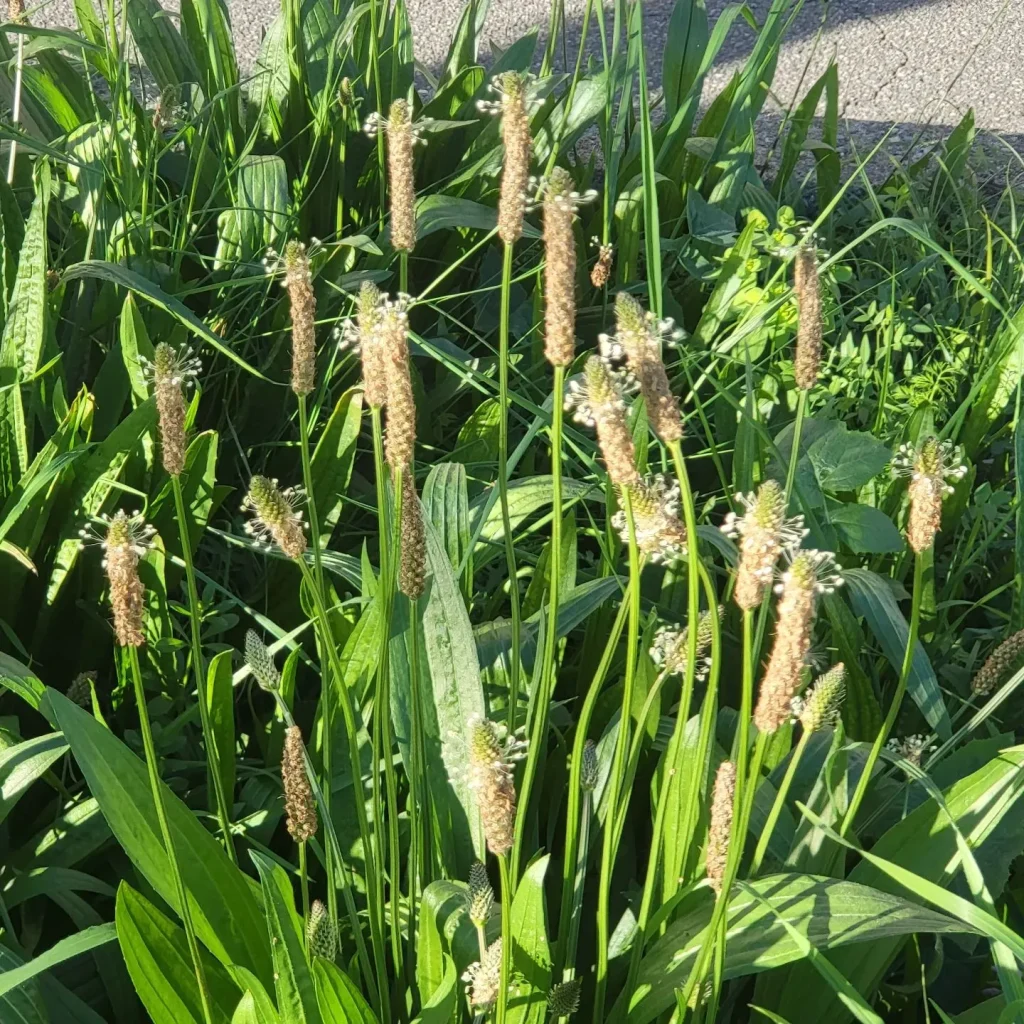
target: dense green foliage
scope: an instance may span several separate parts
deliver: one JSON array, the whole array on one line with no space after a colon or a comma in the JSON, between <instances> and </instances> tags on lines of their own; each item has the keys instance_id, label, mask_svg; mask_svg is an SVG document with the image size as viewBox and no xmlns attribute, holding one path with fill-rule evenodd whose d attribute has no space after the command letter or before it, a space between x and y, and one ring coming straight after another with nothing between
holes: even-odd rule
<instances>
[{"instance_id":1,"label":"dense green foliage","mask_svg":"<svg viewBox=\"0 0 1024 1024\"><path fill-rule=\"evenodd\" d=\"M76 0L77 33L7 24L0 84L13 116L0 129L16 153L0 197L0 1023L323 1024L592 1021L1011 1021L1024 1014L1020 701L1024 574L1020 383L1024 365L1024 266L1015 189L978 182L973 119L883 179L838 155L839 70L832 65L787 116L767 158L761 114L794 2L774 4L743 67L707 108L700 104L705 77L726 36L754 17L737 4L710 26L702 0L677 0L661 56L646 49L639 1L589 0L583 34L594 49L563 57L561 3L542 44L533 33L479 64L488 0L469 0L443 67L419 69L403 0L284 0L252 75L240 75L222 3L184 0L179 26L152 0L95 10ZM523 88L532 200L517 239L498 196L511 159L509 97ZM614 334L643 388L600 406L623 355L602 334ZM414 151L415 225L403 207L402 144ZM374 400L369 350L383 360L386 397ZM652 405L649 375L663 363L671 390ZM772 494L777 523L745 548ZM630 323L648 347L630 354Z\"/></svg>"}]
</instances>

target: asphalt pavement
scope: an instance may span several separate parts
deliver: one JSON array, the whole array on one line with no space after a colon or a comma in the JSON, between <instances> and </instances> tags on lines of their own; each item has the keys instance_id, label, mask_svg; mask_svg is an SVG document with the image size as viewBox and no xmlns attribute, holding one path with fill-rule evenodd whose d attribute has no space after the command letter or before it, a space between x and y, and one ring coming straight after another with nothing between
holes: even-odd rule
<instances>
[{"instance_id":1,"label":"asphalt pavement","mask_svg":"<svg viewBox=\"0 0 1024 1024\"><path fill-rule=\"evenodd\" d=\"M808 0L788 33L773 85L778 104L785 107L834 58L839 61L841 112L850 122L879 127L887 125L956 124L971 105L981 129L1024 136L1024 63L1020 49L1024 34L1024 0ZM465 0L408 0L417 59L426 66L436 65L444 56ZM535 26L546 29L550 0L492 0L484 36L502 48ZM252 68L264 29L279 9L280 0L228 0L242 68ZM755 35L739 18L708 81L709 96L721 87L748 52ZM645 0L645 34L653 51L662 49L675 0ZM36 24L74 24L72 0L54 0L30 15ZM564 0L571 49L579 35L579 26L587 0ZM773 0L747 0L760 20L767 12ZM727 0L706 0L710 18L718 17Z\"/></svg>"}]
</instances>

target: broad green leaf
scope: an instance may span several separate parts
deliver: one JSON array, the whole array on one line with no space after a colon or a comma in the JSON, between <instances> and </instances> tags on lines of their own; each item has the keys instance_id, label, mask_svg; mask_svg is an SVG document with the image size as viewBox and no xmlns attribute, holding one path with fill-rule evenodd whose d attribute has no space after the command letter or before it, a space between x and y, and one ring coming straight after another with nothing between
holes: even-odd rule
<instances>
[{"instance_id":1,"label":"broad green leaf","mask_svg":"<svg viewBox=\"0 0 1024 1024\"><path fill-rule=\"evenodd\" d=\"M290 201L287 170L283 159L277 156L263 156L250 154L242 158L237 174L236 203L234 207L223 212L218 219L218 242L214 265L215 269L226 269L237 263L251 263L262 258L267 249L281 247L287 226L287 215Z\"/></svg>"},{"instance_id":2,"label":"broad green leaf","mask_svg":"<svg viewBox=\"0 0 1024 1024\"><path fill-rule=\"evenodd\" d=\"M782 923L783 919L819 950L857 943L859 948L872 947L890 937L922 932L940 933L973 931L961 922L893 895L853 882L808 875L777 874L756 880L730 899L729 934L724 966L725 979L768 970L801 958L805 952ZM701 946L713 908L707 892L700 889L697 904L677 918L641 961L636 994L628 1014L629 1024L646 1024L674 1005L674 988L684 985Z\"/></svg>"},{"instance_id":3,"label":"broad green leaf","mask_svg":"<svg viewBox=\"0 0 1024 1024\"><path fill-rule=\"evenodd\" d=\"M998 896L1002 886L993 883L993 864L985 859L989 849L1000 850L1002 856L1012 857L1024 849L1024 822L1016 804L1024 793L1024 746L1007 749L981 769L956 782L944 792L946 807L981 865L992 893ZM959 868L956 837L946 814L930 799L886 832L871 848L873 854L948 889ZM760 981L755 1001L794 1018L819 1020L830 1019L835 1009L833 990L800 965L781 975L764 979L763 990ZM873 992L903 945L900 937L883 937L873 943L838 952L830 958L835 967L862 993ZM863 860L850 874L850 881L902 894L907 891L876 866Z\"/></svg>"},{"instance_id":4,"label":"broad green leaf","mask_svg":"<svg viewBox=\"0 0 1024 1024\"><path fill-rule=\"evenodd\" d=\"M19 798L27 791L29 787L47 771L53 763L67 751L68 747L59 732L30 739L0 751L0 822L4 821L13 809Z\"/></svg>"},{"instance_id":5,"label":"broad green leaf","mask_svg":"<svg viewBox=\"0 0 1024 1024\"><path fill-rule=\"evenodd\" d=\"M36 980L29 979L4 995L0 996L0 1019L5 1021L9 1020L18 1024L51 1024L45 1003ZM0 979L9 971L23 966L24 961L9 949L0 945Z\"/></svg>"},{"instance_id":6,"label":"broad green leaf","mask_svg":"<svg viewBox=\"0 0 1024 1024\"><path fill-rule=\"evenodd\" d=\"M170 90L172 94L181 96L182 85L200 80L188 48L179 33L169 12L162 7L158 0L127 0L125 10L132 37L144 59L146 65L162 90Z\"/></svg>"},{"instance_id":7,"label":"broad green leaf","mask_svg":"<svg viewBox=\"0 0 1024 1024\"><path fill-rule=\"evenodd\" d=\"M732 313L734 303L746 279L747 272L746 265L751 253L756 226L752 219L743 230L728 256L722 263L714 290L705 305L692 336L693 341L700 345L710 345L722 325Z\"/></svg>"},{"instance_id":8,"label":"broad green leaf","mask_svg":"<svg viewBox=\"0 0 1024 1024\"><path fill-rule=\"evenodd\" d=\"M103 924L91 927L64 938L48 949L22 965L8 970L0 975L0 998L5 996L43 972L48 970L72 958L79 956L116 939L116 932L113 924Z\"/></svg>"},{"instance_id":9,"label":"broad green leaf","mask_svg":"<svg viewBox=\"0 0 1024 1024\"><path fill-rule=\"evenodd\" d=\"M834 527L843 543L855 553L886 553L899 552L904 549L904 540L894 523L884 512L871 506L849 503L830 508L828 514L828 522Z\"/></svg>"},{"instance_id":10,"label":"broad green leaf","mask_svg":"<svg viewBox=\"0 0 1024 1024\"><path fill-rule=\"evenodd\" d=\"M13 878L4 892L4 903L10 909L37 896L54 896L62 893L83 892L93 893L112 898L117 894L112 887L94 876L81 871L60 867L51 867L43 866L34 868Z\"/></svg>"},{"instance_id":11,"label":"broad green leaf","mask_svg":"<svg viewBox=\"0 0 1024 1024\"><path fill-rule=\"evenodd\" d=\"M184 930L126 882L122 882L117 893L115 920L118 940L135 990L154 1024L203 1024L204 1016L195 973ZM227 1024L238 999L239 991L226 969L201 950L214 1024Z\"/></svg>"},{"instance_id":12,"label":"broad green leaf","mask_svg":"<svg viewBox=\"0 0 1024 1024\"><path fill-rule=\"evenodd\" d=\"M126 267L100 260L86 260L71 265L64 270L61 280L70 281L91 278L103 280L124 288L147 300L158 308L170 314L200 339L213 347L250 374L263 380L268 379L244 360L179 300L169 295L146 278Z\"/></svg>"},{"instance_id":13,"label":"broad green leaf","mask_svg":"<svg viewBox=\"0 0 1024 1024\"><path fill-rule=\"evenodd\" d=\"M453 960L446 953L441 953L443 968L442 980L429 998L424 1001L421 1012L414 1020L412 1024L450 1024L454 1016L458 998L457 976Z\"/></svg>"},{"instance_id":14,"label":"broad green leaf","mask_svg":"<svg viewBox=\"0 0 1024 1024\"><path fill-rule=\"evenodd\" d=\"M163 800L197 935L224 965L238 964L252 969L259 978L271 979L272 972L265 934L264 918L254 883L232 864L222 847L170 789L163 786ZM171 879L145 766L131 751L94 718L52 688L46 694L50 708L114 834L138 870L170 907L177 909L177 895Z\"/></svg>"},{"instance_id":15,"label":"broad green leaf","mask_svg":"<svg viewBox=\"0 0 1024 1024\"><path fill-rule=\"evenodd\" d=\"M980 391L969 406L969 414L961 438L969 458L973 459L978 452L990 428L1004 411L1016 392L1024 369L1024 304L1022 304L1010 320L1006 321L995 336L985 362L984 379L980 382Z\"/></svg>"},{"instance_id":16,"label":"broad green leaf","mask_svg":"<svg viewBox=\"0 0 1024 1024\"><path fill-rule=\"evenodd\" d=\"M856 431L850 431L841 426L829 431L810 446L808 456L813 466L822 491L833 493L856 490L880 473L890 463L891 451L887 446L869 434Z\"/></svg>"},{"instance_id":17,"label":"broad green leaf","mask_svg":"<svg viewBox=\"0 0 1024 1024\"><path fill-rule=\"evenodd\" d=\"M551 957L548 944L545 911L544 878L551 858L547 855L539 858L526 869L517 887L512 905L511 922L513 967L522 980L518 994L509 1007L508 1019L515 1024L541 1024L548 1016L546 997L551 985Z\"/></svg>"},{"instance_id":18,"label":"broad green leaf","mask_svg":"<svg viewBox=\"0 0 1024 1024\"><path fill-rule=\"evenodd\" d=\"M900 671L909 634L909 627L885 578L865 569L844 570L844 589L855 612L866 619L869 627L896 673ZM934 670L919 640L913 658L907 690L927 721L942 739L948 738L951 733L951 726Z\"/></svg>"},{"instance_id":19,"label":"broad green leaf","mask_svg":"<svg viewBox=\"0 0 1024 1024\"><path fill-rule=\"evenodd\" d=\"M470 66L477 63L479 45L491 0L471 0L464 7L453 35L443 70L439 78L439 87L449 83Z\"/></svg>"},{"instance_id":20,"label":"broad green leaf","mask_svg":"<svg viewBox=\"0 0 1024 1024\"><path fill-rule=\"evenodd\" d=\"M447 943L443 937L445 922L457 909L465 910L466 904L465 894L466 888L453 882L441 880L430 883L424 890L418 918L416 969L416 979L421 1001L426 1004L432 994L442 988L447 967Z\"/></svg>"},{"instance_id":21,"label":"broad green leaf","mask_svg":"<svg viewBox=\"0 0 1024 1024\"><path fill-rule=\"evenodd\" d=\"M235 755L234 698L232 664L232 650L225 650L217 653L207 666L206 694L213 741L215 745L222 786L230 809L235 785L236 760Z\"/></svg>"},{"instance_id":22,"label":"broad green leaf","mask_svg":"<svg viewBox=\"0 0 1024 1024\"><path fill-rule=\"evenodd\" d=\"M708 43L709 30L707 13L704 0L676 0L670 17L666 34L662 72L666 117L671 118L689 94L700 72L701 61Z\"/></svg>"},{"instance_id":23,"label":"broad green leaf","mask_svg":"<svg viewBox=\"0 0 1024 1024\"><path fill-rule=\"evenodd\" d=\"M272 999L258 979L245 969L233 966L231 972L237 983L246 993L240 1001L231 1024L288 1024L279 1016ZM243 1014L240 1021L237 1016L241 1010Z\"/></svg>"},{"instance_id":24,"label":"broad green leaf","mask_svg":"<svg viewBox=\"0 0 1024 1024\"><path fill-rule=\"evenodd\" d=\"M324 1024L378 1024L377 1019L356 985L350 978L333 963L323 958L317 957L312 968L319 1008Z\"/></svg>"},{"instance_id":25,"label":"broad green leaf","mask_svg":"<svg viewBox=\"0 0 1024 1024\"><path fill-rule=\"evenodd\" d=\"M396 737L405 765L411 765L412 694L420 692L425 745L426 775L440 822L441 838L454 861L445 866L458 877L468 872L472 851L479 860L484 852L484 839L474 792L470 789L464 768L468 760L469 718L485 714L484 697L472 627L454 571L433 524L426 522L427 558L427 589L411 611L407 600L396 603L391 644L392 708ZM405 622L411 612L417 616L419 686L411 685L410 631Z\"/></svg>"},{"instance_id":26,"label":"broad green leaf","mask_svg":"<svg viewBox=\"0 0 1024 1024\"><path fill-rule=\"evenodd\" d=\"M27 223L19 257L17 274L6 321L0 339L0 495L8 495L27 468L31 457L21 382L34 375L41 359L46 328L47 214L50 176L46 175L46 185L35 198Z\"/></svg>"},{"instance_id":27,"label":"broad green leaf","mask_svg":"<svg viewBox=\"0 0 1024 1024\"><path fill-rule=\"evenodd\" d=\"M289 1024L322 1024L312 977L306 960L301 920L295 910L291 881L282 867L262 854L252 850L250 854L259 872L262 885L269 941L274 965L274 977L278 1010Z\"/></svg>"},{"instance_id":28,"label":"broad green leaf","mask_svg":"<svg viewBox=\"0 0 1024 1024\"><path fill-rule=\"evenodd\" d=\"M358 443L362 417L362 390L353 388L342 394L329 418L312 456L312 474L315 500L322 544L326 545L338 520L349 484Z\"/></svg>"},{"instance_id":29,"label":"broad green leaf","mask_svg":"<svg viewBox=\"0 0 1024 1024\"><path fill-rule=\"evenodd\" d=\"M495 207L484 205L468 199L436 193L432 193L418 200L416 210L416 226L417 240L439 231L453 228L462 230L471 229L490 231L497 227L497 212ZM523 236L535 238L540 237L538 230L526 222ZM389 231L385 231L385 240L390 237Z\"/></svg>"},{"instance_id":30,"label":"broad green leaf","mask_svg":"<svg viewBox=\"0 0 1024 1024\"><path fill-rule=\"evenodd\" d=\"M433 465L423 486L422 501L424 514L434 526L453 568L457 572L465 560L467 564L467 580L472 574L472 564L469 560L470 527L469 520L468 487L465 466L454 462L444 462Z\"/></svg>"},{"instance_id":31,"label":"broad green leaf","mask_svg":"<svg viewBox=\"0 0 1024 1024\"><path fill-rule=\"evenodd\" d=\"M154 348L140 310L133 294L129 293L126 297L121 313L120 329L121 354L129 379L132 393L137 403L143 403L149 395L150 390L140 358L153 359Z\"/></svg>"},{"instance_id":32,"label":"broad green leaf","mask_svg":"<svg viewBox=\"0 0 1024 1024\"><path fill-rule=\"evenodd\" d=\"M0 685L14 693L35 709L39 709L41 702L44 698L46 687L31 670L6 653L0 652Z\"/></svg>"}]
</instances>

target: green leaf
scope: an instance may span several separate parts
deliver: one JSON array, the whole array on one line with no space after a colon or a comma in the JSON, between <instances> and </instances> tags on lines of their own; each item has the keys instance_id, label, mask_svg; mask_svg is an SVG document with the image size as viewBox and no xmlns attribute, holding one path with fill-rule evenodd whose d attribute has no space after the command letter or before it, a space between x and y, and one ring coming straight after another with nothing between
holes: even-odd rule
<instances>
[{"instance_id":1,"label":"green leaf","mask_svg":"<svg viewBox=\"0 0 1024 1024\"><path fill-rule=\"evenodd\" d=\"M1005 321L996 334L986 356L984 376L978 384L978 394L972 393L968 417L961 438L968 457L974 459L990 428L1001 415L1016 392L1024 369L1024 304L1022 304L1010 319Z\"/></svg>"},{"instance_id":2,"label":"green leaf","mask_svg":"<svg viewBox=\"0 0 1024 1024\"><path fill-rule=\"evenodd\" d=\"M353 463L357 449L362 417L362 389L352 388L341 395L313 452L311 468L315 500L322 544L326 545L338 520L351 477Z\"/></svg>"},{"instance_id":3,"label":"green leaf","mask_svg":"<svg viewBox=\"0 0 1024 1024\"><path fill-rule=\"evenodd\" d=\"M262 156L249 154L242 158L237 174L236 199L235 206L221 213L218 219L218 242L214 265L214 269L224 269L236 263L251 263L262 258L267 249L281 246L287 226L287 216L290 201L287 170L283 158L276 156Z\"/></svg>"},{"instance_id":4,"label":"green leaf","mask_svg":"<svg viewBox=\"0 0 1024 1024\"><path fill-rule=\"evenodd\" d=\"M67 751L68 747L58 732L26 740L0 751L0 822L4 821L13 809L19 798L27 791L29 787L47 771L53 763Z\"/></svg>"},{"instance_id":5,"label":"green leaf","mask_svg":"<svg viewBox=\"0 0 1024 1024\"><path fill-rule=\"evenodd\" d=\"M264 918L253 882L231 863L219 842L204 828L189 809L164 785L163 800L197 935L223 964L249 967L262 979L273 975L265 937ZM45 693L56 723L60 727L115 837L140 872L170 907L177 909L177 895L171 879L145 766L131 751L94 718L52 688Z\"/></svg>"},{"instance_id":6,"label":"green leaf","mask_svg":"<svg viewBox=\"0 0 1024 1024\"><path fill-rule=\"evenodd\" d=\"M922 932L939 933L973 931L960 922L896 896L854 882L807 875L779 874L755 880L731 898L729 909L729 940L726 950L723 976L728 979L774 968L805 956L804 951L782 922L787 921L797 932L819 950L852 944L872 946L890 937ZM636 998L628 1014L629 1024L647 1024L675 1004L674 990L685 982L702 945L713 907L706 891L701 890L698 904L681 913L641 961ZM800 1015L800 1019L823 1019Z\"/></svg>"},{"instance_id":7,"label":"green leaf","mask_svg":"<svg viewBox=\"0 0 1024 1024\"><path fill-rule=\"evenodd\" d=\"M207 669L206 692L212 735L220 771L222 789L230 809L234 792L236 767L235 748L234 699L232 661L232 653L231 649L218 652L210 662Z\"/></svg>"},{"instance_id":8,"label":"green leaf","mask_svg":"<svg viewBox=\"0 0 1024 1024\"><path fill-rule=\"evenodd\" d=\"M704 0L677 0L673 8L666 33L662 72L666 116L669 120L681 106L697 79L708 40L709 27L707 14Z\"/></svg>"},{"instance_id":9,"label":"green leaf","mask_svg":"<svg viewBox=\"0 0 1024 1024\"><path fill-rule=\"evenodd\" d=\"M46 687L35 675L31 670L9 655L0 651L0 685L11 691L29 704L34 709L38 710L41 702L44 698Z\"/></svg>"},{"instance_id":10,"label":"green leaf","mask_svg":"<svg viewBox=\"0 0 1024 1024\"><path fill-rule=\"evenodd\" d=\"M0 344L0 495L8 495L27 468L30 460L27 423L22 393L22 381L35 375L41 358L46 330L47 210L49 194L49 175L35 199L26 226L18 263L17 275Z\"/></svg>"},{"instance_id":11,"label":"green leaf","mask_svg":"<svg viewBox=\"0 0 1024 1024\"><path fill-rule=\"evenodd\" d=\"M831 493L855 490L872 479L887 466L891 458L891 450L871 435L863 432L850 431L840 425L840 429L831 430L809 447L808 454L821 489Z\"/></svg>"},{"instance_id":12,"label":"green leaf","mask_svg":"<svg viewBox=\"0 0 1024 1024\"><path fill-rule=\"evenodd\" d=\"M900 672L909 635L909 627L886 580L877 574L865 569L844 570L844 589L856 614L864 617L890 663L896 672ZM927 721L943 740L951 735L951 725L935 673L922 644L918 640L914 653L907 690Z\"/></svg>"},{"instance_id":13,"label":"green leaf","mask_svg":"<svg viewBox=\"0 0 1024 1024\"><path fill-rule=\"evenodd\" d=\"M263 381L268 379L244 360L179 300L169 295L142 275L123 266L99 260L86 260L71 265L63 271L62 281L70 281L91 278L104 280L135 293L175 318L199 338L220 352L247 372Z\"/></svg>"},{"instance_id":14,"label":"green leaf","mask_svg":"<svg viewBox=\"0 0 1024 1024\"><path fill-rule=\"evenodd\" d=\"M5 1021L9 1020L18 1024L51 1024L47 1009L38 985L34 980L29 980L0 997L0 1019ZM21 967L25 962L6 947L0 946L0 980L8 971Z\"/></svg>"},{"instance_id":15,"label":"green leaf","mask_svg":"<svg viewBox=\"0 0 1024 1024\"><path fill-rule=\"evenodd\" d=\"M429 998L424 1001L421 1012L414 1020L412 1024L450 1024L455 1013L458 998L457 975L453 960L445 953L440 954L443 965L442 979Z\"/></svg>"},{"instance_id":16,"label":"green leaf","mask_svg":"<svg viewBox=\"0 0 1024 1024\"><path fill-rule=\"evenodd\" d=\"M1016 806L1024 791L1019 784L1024 761L1024 746L1007 749L979 770L958 781L944 791L945 806L980 862L995 896L1000 890L993 884L992 867L983 861L987 846L1011 844L1010 849L1019 852L1024 846L1024 819ZM946 813L930 799L893 826L872 847L872 854L947 889L960 868L956 837ZM794 1019L827 1020L835 1008L832 990L801 965L774 978L768 977L764 994L759 983L756 1001ZM831 959L835 966L861 993L873 993L902 947L903 939L896 936L837 952ZM877 866L864 860L852 870L849 881L903 894L906 890Z\"/></svg>"},{"instance_id":17,"label":"green leaf","mask_svg":"<svg viewBox=\"0 0 1024 1024\"><path fill-rule=\"evenodd\" d=\"M313 967L313 972L319 1008L324 1024L379 1024L376 1017L353 981L333 963L321 957L316 957Z\"/></svg>"},{"instance_id":18,"label":"green leaf","mask_svg":"<svg viewBox=\"0 0 1024 1024\"><path fill-rule=\"evenodd\" d=\"M737 233L735 216L707 202L695 188L687 191L687 219L690 235L694 238L720 246L728 246L735 241Z\"/></svg>"},{"instance_id":19,"label":"green leaf","mask_svg":"<svg viewBox=\"0 0 1024 1024\"><path fill-rule=\"evenodd\" d=\"M149 388L139 356L152 361L154 348L140 310L133 294L129 293L126 297L121 311L120 329L121 354L130 381L131 389L137 403L143 403L149 395Z\"/></svg>"},{"instance_id":20,"label":"green leaf","mask_svg":"<svg viewBox=\"0 0 1024 1024\"><path fill-rule=\"evenodd\" d=\"M871 506L850 503L831 508L828 514L828 521L836 530L842 542L855 553L884 553L899 552L904 549L904 540L892 520L882 511Z\"/></svg>"},{"instance_id":21,"label":"green leaf","mask_svg":"<svg viewBox=\"0 0 1024 1024\"><path fill-rule=\"evenodd\" d=\"M534 861L524 873L517 887L512 905L511 922L513 965L516 972L522 979L517 996L510 1002L507 1019L515 1024L541 1024L547 1017L547 994L551 984L551 958L548 944L545 914L544 879L551 858L546 854Z\"/></svg>"},{"instance_id":22,"label":"green leaf","mask_svg":"<svg viewBox=\"0 0 1024 1024\"><path fill-rule=\"evenodd\" d=\"M181 86L188 82L198 82L199 75L187 46L175 27L171 16L157 0L127 0L125 10L132 37L144 59L145 63L161 89L170 89L179 96Z\"/></svg>"},{"instance_id":23,"label":"green leaf","mask_svg":"<svg viewBox=\"0 0 1024 1024\"><path fill-rule=\"evenodd\" d=\"M267 856L253 850L250 855L260 874L270 943L274 966L274 976L278 1010L289 1024L322 1024L312 978L306 961L301 920L295 910L291 881L282 868Z\"/></svg>"},{"instance_id":24,"label":"green leaf","mask_svg":"<svg viewBox=\"0 0 1024 1024\"><path fill-rule=\"evenodd\" d=\"M47 950L21 966L10 969L0 975L0 998L5 996L38 975L64 962L115 940L116 932L113 924L108 923L87 928L60 941Z\"/></svg>"},{"instance_id":25,"label":"green leaf","mask_svg":"<svg viewBox=\"0 0 1024 1024\"><path fill-rule=\"evenodd\" d=\"M118 940L135 990L154 1024L203 1024L204 1013L185 931L123 880L117 892L115 919ZM215 1024L227 1024L238 999L239 991L226 969L201 950L201 954L210 997L210 1007Z\"/></svg>"},{"instance_id":26,"label":"green leaf","mask_svg":"<svg viewBox=\"0 0 1024 1024\"><path fill-rule=\"evenodd\" d=\"M424 514L434 526L454 570L458 571L464 560L468 563L470 538L468 487L465 466L460 463L445 462L433 465L423 486L422 501ZM466 571L471 576L471 564Z\"/></svg>"},{"instance_id":27,"label":"green leaf","mask_svg":"<svg viewBox=\"0 0 1024 1024\"><path fill-rule=\"evenodd\" d=\"M495 229L497 225L497 211L495 207L483 205L469 199L434 193L419 199L416 208L416 231L418 240L438 231L450 229L475 229L487 231ZM524 237L539 238L541 234L530 223L524 223ZM389 231L385 231L385 239L389 236Z\"/></svg>"}]
</instances>

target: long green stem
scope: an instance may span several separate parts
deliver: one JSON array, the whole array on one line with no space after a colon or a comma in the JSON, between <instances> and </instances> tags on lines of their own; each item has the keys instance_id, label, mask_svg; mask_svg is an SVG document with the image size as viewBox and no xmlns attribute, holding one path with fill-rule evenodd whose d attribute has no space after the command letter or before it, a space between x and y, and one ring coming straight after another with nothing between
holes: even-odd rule
<instances>
[{"instance_id":1,"label":"long green stem","mask_svg":"<svg viewBox=\"0 0 1024 1024\"><path fill-rule=\"evenodd\" d=\"M197 983L205 1022L212 1024L210 997L187 895L169 827L145 693L143 686L137 647L130 646L126 648L135 692L145 755L153 800L163 843L183 925Z\"/></svg>"},{"instance_id":2,"label":"long green stem","mask_svg":"<svg viewBox=\"0 0 1024 1024\"><path fill-rule=\"evenodd\" d=\"M517 570L508 499L509 331L513 245L505 242L502 274L499 353L499 401L498 482L511 611L511 642L509 696L507 724L511 733L515 731L521 668L521 617ZM552 552L551 571L553 576L560 561L557 550Z\"/></svg>"},{"instance_id":3,"label":"long green stem","mask_svg":"<svg viewBox=\"0 0 1024 1024\"><path fill-rule=\"evenodd\" d=\"M303 913L304 932L308 937L310 916L310 906L307 849L305 841L298 843L300 883Z\"/></svg>"},{"instance_id":4,"label":"long green stem","mask_svg":"<svg viewBox=\"0 0 1024 1024\"><path fill-rule=\"evenodd\" d=\"M914 559L914 573L911 615L907 643L898 684L884 722L876 737L863 768L848 809L839 829L840 836L845 836L855 819L868 787L872 773L880 755L881 750L888 738L896 721L906 690L912 666L920 625L922 600L924 588L923 584L924 562L923 553L916 553Z\"/></svg>"},{"instance_id":5,"label":"long green stem","mask_svg":"<svg viewBox=\"0 0 1024 1024\"><path fill-rule=\"evenodd\" d=\"M501 907L501 949L500 982L496 1011L497 1024L505 1024L507 1017L508 999L511 976L512 938L511 922L512 886L507 856L503 854L498 855L501 891L500 895Z\"/></svg>"},{"instance_id":6,"label":"long green stem","mask_svg":"<svg viewBox=\"0 0 1024 1024\"><path fill-rule=\"evenodd\" d=\"M379 25L378 0L369 0L370 30L370 66L375 92L376 109L380 117L384 117L380 70L379 47ZM378 224L378 230L382 232L385 214L387 192L386 163L383 131L378 130L376 134L376 147L378 162L379 195L380 206Z\"/></svg>"},{"instance_id":7,"label":"long green stem","mask_svg":"<svg viewBox=\"0 0 1024 1024\"><path fill-rule=\"evenodd\" d=\"M211 723L206 684L206 671L202 651L200 628L200 607L192 557L191 545L181 484L179 476L172 476L171 480L185 569L189 609L191 653L201 724L220 826L226 851L233 863L237 863L233 842L229 810L220 767L222 754L234 753L219 750Z\"/></svg>"},{"instance_id":8,"label":"long green stem","mask_svg":"<svg viewBox=\"0 0 1024 1024\"><path fill-rule=\"evenodd\" d=\"M798 401L793 431L791 448L786 481L785 492L787 507L792 500L795 478L800 455L800 447L803 425L806 409L807 391L802 389L798 393Z\"/></svg>"},{"instance_id":9,"label":"long green stem","mask_svg":"<svg viewBox=\"0 0 1024 1024\"><path fill-rule=\"evenodd\" d=\"M800 762L806 749L811 733L805 730L802 734L792 754L784 777L756 847L750 867L749 878L755 878L761 866L782 810L786 803L787 797Z\"/></svg>"},{"instance_id":10,"label":"long green stem","mask_svg":"<svg viewBox=\"0 0 1024 1024\"><path fill-rule=\"evenodd\" d=\"M301 459L311 546L313 553L314 574L313 584L323 605L327 602L312 468L306 395L297 395ZM329 675L325 673L322 677L320 707L322 736L321 749L322 773L322 787L330 805L333 792L333 708L332 687ZM327 878L327 903L329 916L333 925L337 926L338 914L334 857L329 844L325 848L325 863ZM329 622L325 615L320 645L334 644ZM337 677L334 684L340 687L344 685L342 677Z\"/></svg>"},{"instance_id":11,"label":"long green stem","mask_svg":"<svg viewBox=\"0 0 1024 1024\"><path fill-rule=\"evenodd\" d=\"M556 661L557 649L557 621L560 585L562 537L562 443L565 366L555 366L552 395L551 461L552 465L552 516L549 567L550 571L549 590L541 680L531 712L532 720L529 732L529 749L519 798L511 870L513 878L518 879L522 844L532 788L545 750L550 705L558 673Z\"/></svg>"},{"instance_id":12,"label":"long green stem","mask_svg":"<svg viewBox=\"0 0 1024 1024\"><path fill-rule=\"evenodd\" d=\"M367 887L372 892L376 891L378 867L366 812L359 749L357 718L351 695L344 682L345 677L338 653L329 631L327 611L321 595L304 560L298 558L297 562L313 598L320 634L321 646L327 653L331 671L337 684L346 732L352 776L354 801L358 827L363 848ZM390 1011L389 1004L386 955L383 946L383 907L374 905L375 901L370 899L368 909L372 943L376 964L380 998L386 1017ZM328 894L336 883L332 877L328 885Z\"/></svg>"},{"instance_id":13,"label":"long green stem","mask_svg":"<svg viewBox=\"0 0 1024 1024\"><path fill-rule=\"evenodd\" d=\"M590 821L592 813L592 791L586 790L583 795L579 819L579 836L578 853L576 860L572 902L572 912L569 921L569 932L566 943L565 960L562 973L562 981L569 981L576 975L576 959L586 877L589 848Z\"/></svg>"},{"instance_id":14,"label":"long green stem","mask_svg":"<svg viewBox=\"0 0 1024 1024\"><path fill-rule=\"evenodd\" d=\"M607 985L611 880L620 838L618 829L620 792L622 788L626 756L629 746L633 696L635 684L639 634L641 565L636 540L629 489L622 488L622 500L628 526L630 580L636 583L631 586L627 629L626 664L620 715L611 771L607 786L607 811L603 838L598 894L597 923L597 957L594 1022L604 1021L604 1007ZM624 793L624 801L628 803L629 789Z\"/></svg>"}]
</instances>

